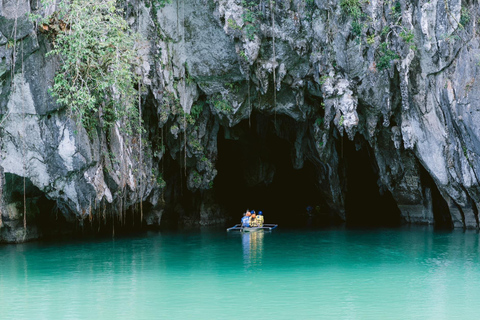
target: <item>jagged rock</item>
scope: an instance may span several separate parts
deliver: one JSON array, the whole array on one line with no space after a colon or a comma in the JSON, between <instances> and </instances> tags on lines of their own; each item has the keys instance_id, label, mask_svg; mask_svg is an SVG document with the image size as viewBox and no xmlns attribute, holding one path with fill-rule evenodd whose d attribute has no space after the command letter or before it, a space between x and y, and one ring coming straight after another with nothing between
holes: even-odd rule
<instances>
[{"instance_id":1,"label":"jagged rock","mask_svg":"<svg viewBox=\"0 0 480 320\"><path fill-rule=\"evenodd\" d=\"M476 76L480 44L473 15L478 9L478 3L436 0L425 2L400 1L396 3L373 1L360 3L360 9L368 18L359 25L340 6L338 1L284 1L273 4L223 0L178 1L155 10L139 2L131 2L136 9L129 11L129 25L144 36L137 72L146 88L141 94L146 130L141 152L138 137L124 133L119 125L91 137L58 105L48 92L58 61L45 55L51 47L50 40L36 31L25 14L42 11L35 4L23 0L0 2L0 119L2 146L0 164L3 190L13 190L5 176L24 177L39 191L28 196L29 207L44 198L52 202L68 221L87 221L94 211L105 205L122 210L144 201L150 204L150 212L144 215L147 225L156 225L173 214L190 223L206 225L225 221L225 215L213 194L218 152L217 138L220 133L239 141L243 139L241 125L259 115L271 119L252 129L259 134L273 121L273 132L288 143L291 166L299 171L308 163L314 167L318 192L333 213L346 220L347 176L341 146L346 138L359 149L368 149L370 160L378 177L378 192L390 194L405 221L409 223L441 223L457 227L478 228L480 148L479 82ZM18 200L4 195L1 202L0 239L13 242L39 237L43 231L34 224L27 226L26 236ZM251 186L273 183L277 169L274 164L259 160L243 173ZM191 206L199 209L193 214L180 204L183 184L192 195ZM246 12L251 12L254 22L244 20ZM380 61L389 52L390 60ZM41 214L33 209L31 215Z\"/></svg>"}]
</instances>

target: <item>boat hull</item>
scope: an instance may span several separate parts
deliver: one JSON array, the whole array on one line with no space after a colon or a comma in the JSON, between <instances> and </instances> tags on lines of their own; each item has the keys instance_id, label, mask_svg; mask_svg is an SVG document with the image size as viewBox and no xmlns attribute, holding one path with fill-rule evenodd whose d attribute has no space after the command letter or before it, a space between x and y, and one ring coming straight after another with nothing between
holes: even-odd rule
<instances>
[{"instance_id":1,"label":"boat hull","mask_svg":"<svg viewBox=\"0 0 480 320\"><path fill-rule=\"evenodd\" d=\"M232 231L251 232L256 232L261 230L270 231L278 227L278 225L274 224L265 224L261 227L243 227L239 224L236 225L230 228L227 228L227 231Z\"/></svg>"}]
</instances>

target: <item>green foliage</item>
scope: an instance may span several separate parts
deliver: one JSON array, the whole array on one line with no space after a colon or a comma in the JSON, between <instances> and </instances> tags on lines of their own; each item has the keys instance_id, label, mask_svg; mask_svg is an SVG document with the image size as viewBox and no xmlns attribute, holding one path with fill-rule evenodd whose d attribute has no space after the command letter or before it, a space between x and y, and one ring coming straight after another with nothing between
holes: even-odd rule
<instances>
[{"instance_id":1,"label":"green foliage","mask_svg":"<svg viewBox=\"0 0 480 320\"><path fill-rule=\"evenodd\" d=\"M236 30L240 30L241 28L241 27L237 25L235 21L231 18L230 17L227 21L228 26L232 29Z\"/></svg>"},{"instance_id":2,"label":"green foliage","mask_svg":"<svg viewBox=\"0 0 480 320\"><path fill-rule=\"evenodd\" d=\"M246 54L242 49L239 53L240 56L247 62L248 62L248 58Z\"/></svg>"},{"instance_id":3,"label":"green foliage","mask_svg":"<svg viewBox=\"0 0 480 320\"><path fill-rule=\"evenodd\" d=\"M390 31L390 27L389 26L385 26L382 30L381 34L382 36L386 36Z\"/></svg>"},{"instance_id":4,"label":"green foliage","mask_svg":"<svg viewBox=\"0 0 480 320\"><path fill-rule=\"evenodd\" d=\"M195 184L196 185L200 185L202 181L202 177L200 173L197 172L199 171L193 170L193 181Z\"/></svg>"},{"instance_id":5,"label":"green foliage","mask_svg":"<svg viewBox=\"0 0 480 320\"><path fill-rule=\"evenodd\" d=\"M458 34L454 33L448 35L446 34L442 36L445 41L449 43L452 43L458 40L461 40L460 36Z\"/></svg>"},{"instance_id":6,"label":"green foliage","mask_svg":"<svg viewBox=\"0 0 480 320\"><path fill-rule=\"evenodd\" d=\"M402 30L400 33L400 37L406 42L404 43L410 44L408 43L413 43L414 37L414 35L412 31Z\"/></svg>"},{"instance_id":7,"label":"green foliage","mask_svg":"<svg viewBox=\"0 0 480 320\"><path fill-rule=\"evenodd\" d=\"M384 70L390 67L390 63L394 60L399 58L398 54L394 51L389 49L388 47L388 43L387 42L383 42L380 46L378 51L378 55L376 64L377 68L379 71Z\"/></svg>"},{"instance_id":8,"label":"green foliage","mask_svg":"<svg viewBox=\"0 0 480 320\"><path fill-rule=\"evenodd\" d=\"M331 77L328 75L322 75L319 80L319 84L322 85Z\"/></svg>"},{"instance_id":9,"label":"green foliage","mask_svg":"<svg viewBox=\"0 0 480 320\"><path fill-rule=\"evenodd\" d=\"M356 36L356 40L359 45L361 38L362 32L365 27L368 27L364 20L367 20L368 16L362 12L362 7L361 9L362 4L366 2L366 0L340 0L340 6L343 12L345 13L353 19L352 24L352 33Z\"/></svg>"},{"instance_id":10,"label":"green foliage","mask_svg":"<svg viewBox=\"0 0 480 320\"><path fill-rule=\"evenodd\" d=\"M171 3L173 1L171 0L151 0L152 5L156 7L157 8L162 8L166 6L166 5Z\"/></svg>"},{"instance_id":11,"label":"green foliage","mask_svg":"<svg viewBox=\"0 0 480 320\"><path fill-rule=\"evenodd\" d=\"M217 95L214 95L210 101L210 102L214 107L217 110L223 112L231 112L232 110L232 108L230 104L225 99L224 100L220 94L215 94Z\"/></svg>"},{"instance_id":12,"label":"green foliage","mask_svg":"<svg viewBox=\"0 0 480 320\"><path fill-rule=\"evenodd\" d=\"M258 0L242 0L241 3L241 4L244 8L248 8L252 7L256 5L258 5Z\"/></svg>"},{"instance_id":13,"label":"green foliage","mask_svg":"<svg viewBox=\"0 0 480 320\"><path fill-rule=\"evenodd\" d=\"M461 15L460 20L459 22L462 28L463 28L470 22L471 18L470 19L470 14L467 8L463 7L462 7L461 11Z\"/></svg>"},{"instance_id":14,"label":"green foliage","mask_svg":"<svg viewBox=\"0 0 480 320\"><path fill-rule=\"evenodd\" d=\"M359 42L360 40L360 38L362 34L362 31L365 26L366 25L362 23L357 20L354 20L352 23L352 32L357 38Z\"/></svg>"},{"instance_id":15,"label":"green foliage","mask_svg":"<svg viewBox=\"0 0 480 320\"><path fill-rule=\"evenodd\" d=\"M188 71L188 65L186 61L184 65L185 69L185 74L186 72L185 78L185 82L189 85L195 84L194 83L195 81L194 80L191 76L189 72Z\"/></svg>"},{"instance_id":16,"label":"green foliage","mask_svg":"<svg viewBox=\"0 0 480 320\"><path fill-rule=\"evenodd\" d=\"M203 111L204 103L203 101L197 101L192 107L190 111L190 115L195 119L199 119L198 118L202 112Z\"/></svg>"},{"instance_id":17,"label":"green foliage","mask_svg":"<svg viewBox=\"0 0 480 320\"><path fill-rule=\"evenodd\" d=\"M371 34L373 35L367 36L367 44L369 45L373 45L375 42L375 34Z\"/></svg>"},{"instance_id":18,"label":"green foliage","mask_svg":"<svg viewBox=\"0 0 480 320\"><path fill-rule=\"evenodd\" d=\"M161 189L165 188L166 184L165 179L164 181L162 173L159 173L157 168L152 168L152 177L151 182L156 182L160 189L161 187Z\"/></svg>"},{"instance_id":19,"label":"green foliage","mask_svg":"<svg viewBox=\"0 0 480 320\"><path fill-rule=\"evenodd\" d=\"M224 84L224 87L230 91L236 93L238 93L239 89L238 86L235 85L235 83L232 83L228 82Z\"/></svg>"},{"instance_id":20,"label":"green foliage","mask_svg":"<svg viewBox=\"0 0 480 320\"><path fill-rule=\"evenodd\" d=\"M127 22L123 19L122 14L116 7L116 0L72 0L59 3L57 14L59 21L63 21L68 27L64 31L57 34L54 43L54 49L48 54L58 56L62 64L56 73L53 87L51 91L57 102L68 107L70 111L83 126L91 133L98 125L108 127L121 120L128 133L138 126L138 111L136 105L138 94L134 86L139 81L133 70L133 66L138 64L139 60L136 50L138 46L138 36L129 30Z\"/></svg>"},{"instance_id":21,"label":"green foliage","mask_svg":"<svg viewBox=\"0 0 480 320\"><path fill-rule=\"evenodd\" d=\"M344 115L341 115L339 122L339 126L343 126L344 122Z\"/></svg>"},{"instance_id":22,"label":"green foliage","mask_svg":"<svg viewBox=\"0 0 480 320\"><path fill-rule=\"evenodd\" d=\"M246 37L250 40L253 41L257 32L258 31L256 26L257 18L257 14L252 11L248 8L244 8L244 12L242 16L244 24L244 29Z\"/></svg>"},{"instance_id":23,"label":"green foliage","mask_svg":"<svg viewBox=\"0 0 480 320\"><path fill-rule=\"evenodd\" d=\"M192 135L190 135L188 141L188 145L196 152L200 153L204 151L204 148L199 139Z\"/></svg>"},{"instance_id":24,"label":"green foliage","mask_svg":"<svg viewBox=\"0 0 480 320\"><path fill-rule=\"evenodd\" d=\"M394 50L389 49L392 40L391 37L394 36L400 37L412 50L416 50L414 43L414 33L406 29L402 24L402 9L400 0L385 0L384 5L388 7L385 9L390 15L385 22L389 24L384 26L380 33L376 33L370 34L372 29L377 29L373 26L369 27L373 19L362 11L362 6L368 3L368 0L340 0L340 6L343 12L349 16L352 20L351 25L351 33L359 45L363 39L368 46L373 46L377 43L380 43L375 56L377 70L383 70L389 68L391 61L401 58ZM363 31L367 28L369 28L366 33ZM398 34L396 30L400 31Z\"/></svg>"},{"instance_id":25,"label":"green foliage","mask_svg":"<svg viewBox=\"0 0 480 320\"><path fill-rule=\"evenodd\" d=\"M188 85L191 85L195 83L194 79L187 73L186 76L185 80Z\"/></svg>"},{"instance_id":26,"label":"green foliage","mask_svg":"<svg viewBox=\"0 0 480 320\"><path fill-rule=\"evenodd\" d=\"M175 124L170 127L170 132L173 133L178 132L179 130L178 125Z\"/></svg>"},{"instance_id":27,"label":"green foliage","mask_svg":"<svg viewBox=\"0 0 480 320\"><path fill-rule=\"evenodd\" d=\"M416 50L416 46L412 43L414 43L414 35L412 31L403 30L400 32L400 36L404 41L405 43L410 44L410 49L415 50Z\"/></svg>"},{"instance_id":28,"label":"green foliage","mask_svg":"<svg viewBox=\"0 0 480 320\"><path fill-rule=\"evenodd\" d=\"M315 122L317 125L317 126L321 127L322 126L324 122L324 118L322 117L318 117Z\"/></svg>"},{"instance_id":29,"label":"green foliage","mask_svg":"<svg viewBox=\"0 0 480 320\"><path fill-rule=\"evenodd\" d=\"M343 11L348 15L356 19L360 18L362 14L361 6L362 2L361 0L341 0L340 2L340 6Z\"/></svg>"},{"instance_id":30,"label":"green foliage","mask_svg":"<svg viewBox=\"0 0 480 320\"><path fill-rule=\"evenodd\" d=\"M252 24L249 24L245 25L245 33L247 38L252 41L255 39L255 35L257 31L256 27Z\"/></svg>"},{"instance_id":31,"label":"green foliage","mask_svg":"<svg viewBox=\"0 0 480 320\"><path fill-rule=\"evenodd\" d=\"M244 8L244 12L242 16L244 24L245 23L255 23L256 21L256 17L254 13L254 12L247 8Z\"/></svg>"},{"instance_id":32,"label":"green foliage","mask_svg":"<svg viewBox=\"0 0 480 320\"><path fill-rule=\"evenodd\" d=\"M393 5L390 9L391 9L391 12L390 12L393 17L394 20L398 19L401 15L401 4L399 0L395 1Z\"/></svg>"},{"instance_id":33,"label":"green foliage","mask_svg":"<svg viewBox=\"0 0 480 320\"><path fill-rule=\"evenodd\" d=\"M204 154L200 160L202 162L203 162L208 169L211 170L213 169L213 165L211 161L210 161Z\"/></svg>"},{"instance_id":34,"label":"green foliage","mask_svg":"<svg viewBox=\"0 0 480 320\"><path fill-rule=\"evenodd\" d=\"M9 49L15 46L15 42L14 39L8 39L6 45L7 49Z\"/></svg>"}]
</instances>

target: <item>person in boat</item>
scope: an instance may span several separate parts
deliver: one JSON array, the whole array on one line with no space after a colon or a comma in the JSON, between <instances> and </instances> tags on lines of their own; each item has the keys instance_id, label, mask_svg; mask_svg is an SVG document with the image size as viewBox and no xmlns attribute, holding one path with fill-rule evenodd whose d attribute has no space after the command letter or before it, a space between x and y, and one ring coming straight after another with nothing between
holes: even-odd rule
<instances>
[{"instance_id":1,"label":"person in boat","mask_svg":"<svg viewBox=\"0 0 480 320\"><path fill-rule=\"evenodd\" d=\"M249 221L250 223L250 218L251 214L249 210L246 211L248 212L246 212L241 220L241 226L244 227L248 227L250 226Z\"/></svg>"},{"instance_id":2,"label":"person in boat","mask_svg":"<svg viewBox=\"0 0 480 320\"><path fill-rule=\"evenodd\" d=\"M249 220L250 227L257 227L256 216L256 214L254 210L252 210L251 213L250 222Z\"/></svg>"},{"instance_id":3,"label":"person in boat","mask_svg":"<svg viewBox=\"0 0 480 320\"><path fill-rule=\"evenodd\" d=\"M258 227L263 227L264 221L264 219L262 211L259 211L257 216L256 217L256 223Z\"/></svg>"}]
</instances>

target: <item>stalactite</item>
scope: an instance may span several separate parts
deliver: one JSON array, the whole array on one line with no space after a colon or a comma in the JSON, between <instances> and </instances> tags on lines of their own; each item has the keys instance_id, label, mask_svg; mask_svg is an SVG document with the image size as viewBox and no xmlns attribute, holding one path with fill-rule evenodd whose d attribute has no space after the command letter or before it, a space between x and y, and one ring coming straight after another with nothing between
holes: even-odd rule
<instances>
[{"instance_id":1,"label":"stalactite","mask_svg":"<svg viewBox=\"0 0 480 320\"><path fill-rule=\"evenodd\" d=\"M251 118L252 108L251 104L250 89L250 84L249 75L247 75L247 83L248 95L248 99L249 115L249 127L251 127Z\"/></svg>"},{"instance_id":2,"label":"stalactite","mask_svg":"<svg viewBox=\"0 0 480 320\"><path fill-rule=\"evenodd\" d=\"M183 1L182 6L182 31L183 53L183 57L185 60L183 64L183 85L184 95L186 95L186 62L185 41L185 4ZM183 113L184 131L184 172L185 178L187 175L187 132L186 115L186 111L185 109ZM185 102L185 97L184 99L184 104ZM184 107L183 105L182 108Z\"/></svg>"},{"instance_id":3,"label":"stalactite","mask_svg":"<svg viewBox=\"0 0 480 320\"><path fill-rule=\"evenodd\" d=\"M119 197L119 206L118 210L119 214L117 215L119 215L119 219L120 225L122 225L122 221L123 207L123 197L121 194Z\"/></svg>"},{"instance_id":4,"label":"stalactite","mask_svg":"<svg viewBox=\"0 0 480 320\"><path fill-rule=\"evenodd\" d=\"M106 200L103 200L103 217L104 225L108 224L107 223L107 219L106 204Z\"/></svg>"},{"instance_id":5,"label":"stalactite","mask_svg":"<svg viewBox=\"0 0 480 320\"><path fill-rule=\"evenodd\" d=\"M25 145L25 136L26 132L25 127L25 110L24 95L23 97L24 91L22 87L21 91L22 111L22 149L23 171L23 214L24 240L27 233L27 220L26 197L26 165L25 154L26 150ZM24 81L24 63L23 58L24 60L23 41L22 44L22 66L21 64L22 81Z\"/></svg>"},{"instance_id":6,"label":"stalactite","mask_svg":"<svg viewBox=\"0 0 480 320\"><path fill-rule=\"evenodd\" d=\"M15 15L13 33L11 36L12 39L13 37L13 43L12 58L11 77L11 81L13 82L15 72L16 58L16 50L17 30L17 25L18 13L17 13L19 6L19 0L17 0L17 6L16 4L17 11L16 9ZM22 67L23 69L23 65L22 63ZM23 55L22 58L23 60Z\"/></svg>"},{"instance_id":7,"label":"stalactite","mask_svg":"<svg viewBox=\"0 0 480 320\"><path fill-rule=\"evenodd\" d=\"M122 211L121 213L122 217L121 226L123 226L125 225L126 217L126 206L127 204L126 189L125 187L122 201Z\"/></svg>"},{"instance_id":8,"label":"stalactite","mask_svg":"<svg viewBox=\"0 0 480 320\"><path fill-rule=\"evenodd\" d=\"M165 179L164 172L164 155L165 151L164 136L164 129L162 126L161 131L162 151L161 167L162 179ZM166 203L165 202L164 194L164 190L162 190L162 204Z\"/></svg>"},{"instance_id":9,"label":"stalactite","mask_svg":"<svg viewBox=\"0 0 480 320\"><path fill-rule=\"evenodd\" d=\"M273 85L274 105L274 118L275 128L276 126L276 113L277 115L276 108L276 62L275 41L275 16L274 14L275 10L274 5L274 1L270 0L270 6L272 21L272 41L273 61Z\"/></svg>"},{"instance_id":10,"label":"stalactite","mask_svg":"<svg viewBox=\"0 0 480 320\"><path fill-rule=\"evenodd\" d=\"M141 95L142 87L140 82L139 85L138 99L139 121L139 129L138 127L139 133L139 184L137 189L140 195L139 197L140 207L140 226L142 226L143 216L143 207L142 203L143 198L142 193L142 187L143 179L142 181L143 169L143 161L142 128L142 118L141 99ZM133 213L132 217L134 221Z\"/></svg>"},{"instance_id":11,"label":"stalactite","mask_svg":"<svg viewBox=\"0 0 480 320\"><path fill-rule=\"evenodd\" d=\"M112 214L112 238L116 237L115 236L115 220L114 216L116 215Z\"/></svg>"},{"instance_id":12,"label":"stalactite","mask_svg":"<svg viewBox=\"0 0 480 320\"><path fill-rule=\"evenodd\" d=\"M187 174L187 145L186 120L186 116L184 111L183 121L184 123L184 174L185 178Z\"/></svg>"},{"instance_id":13,"label":"stalactite","mask_svg":"<svg viewBox=\"0 0 480 320\"><path fill-rule=\"evenodd\" d=\"M133 205L132 205L130 209L131 210L132 222L132 227L136 226L135 225L135 210L136 210ZM142 222L141 221L140 226L142 226ZM141 201L140 203L140 208L141 206ZM142 217L142 213L141 211L141 215Z\"/></svg>"},{"instance_id":14,"label":"stalactite","mask_svg":"<svg viewBox=\"0 0 480 320\"><path fill-rule=\"evenodd\" d=\"M3 206L3 187L4 183L3 178L3 171L4 170L0 171L0 228L1 230L3 223L2 218L3 210L2 212ZM1 147L0 149L0 160L2 156L1 151Z\"/></svg>"},{"instance_id":15,"label":"stalactite","mask_svg":"<svg viewBox=\"0 0 480 320\"><path fill-rule=\"evenodd\" d=\"M93 220L92 210L91 199L89 199L89 220L91 224Z\"/></svg>"},{"instance_id":16,"label":"stalactite","mask_svg":"<svg viewBox=\"0 0 480 320\"><path fill-rule=\"evenodd\" d=\"M101 225L102 215L101 217L101 212L100 208L101 204L100 202L98 210L96 210L96 211L98 226L97 232L100 232Z\"/></svg>"}]
</instances>

